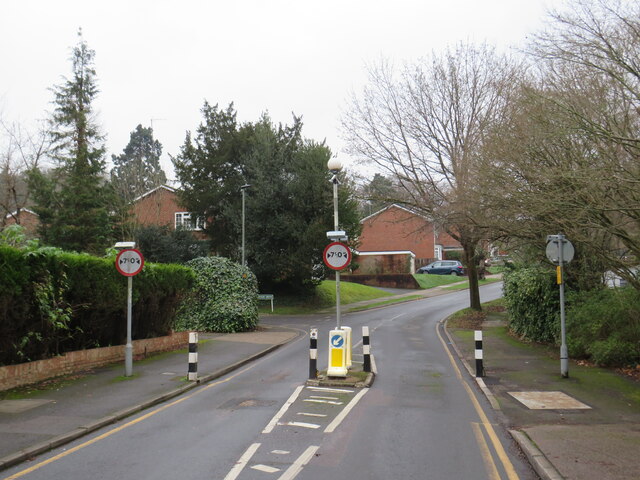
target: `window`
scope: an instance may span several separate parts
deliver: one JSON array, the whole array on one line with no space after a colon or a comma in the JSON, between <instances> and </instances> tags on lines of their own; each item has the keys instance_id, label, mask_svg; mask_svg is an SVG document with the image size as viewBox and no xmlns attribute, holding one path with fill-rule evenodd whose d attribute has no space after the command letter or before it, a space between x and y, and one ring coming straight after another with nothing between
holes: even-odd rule
<instances>
[{"instance_id":1,"label":"window","mask_svg":"<svg viewBox=\"0 0 640 480\"><path fill-rule=\"evenodd\" d=\"M205 224L203 217L198 217L192 216L191 212L175 212L175 229L180 229L181 228L187 230L204 230Z\"/></svg>"}]
</instances>

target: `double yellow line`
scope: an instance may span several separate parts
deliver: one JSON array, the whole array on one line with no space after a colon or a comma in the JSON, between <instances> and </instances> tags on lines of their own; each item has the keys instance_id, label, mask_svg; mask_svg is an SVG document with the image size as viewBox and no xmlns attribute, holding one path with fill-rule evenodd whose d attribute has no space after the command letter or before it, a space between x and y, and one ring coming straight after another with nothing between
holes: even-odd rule
<instances>
[{"instance_id":1,"label":"double yellow line","mask_svg":"<svg viewBox=\"0 0 640 480\"><path fill-rule=\"evenodd\" d=\"M491 480L499 480L500 476L494 460L480 427L483 426L500 461L509 480L520 480L502 445L496 433L479 403L476 397L468 384L463 378L454 358L450 351L439 330L437 325L436 330L439 339L456 373L456 375L464 387L480 419L480 424L476 423L472 424L473 431L479 446L488 475Z\"/></svg>"}]
</instances>

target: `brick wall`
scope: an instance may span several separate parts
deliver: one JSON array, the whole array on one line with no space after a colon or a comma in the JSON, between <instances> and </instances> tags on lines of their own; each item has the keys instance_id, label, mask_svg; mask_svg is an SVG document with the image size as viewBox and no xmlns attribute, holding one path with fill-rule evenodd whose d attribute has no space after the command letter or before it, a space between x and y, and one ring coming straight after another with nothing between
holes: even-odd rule
<instances>
[{"instance_id":1,"label":"brick wall","mask_svg":"<svg viewBox=\"0 0 640 480\"><path fill-rule=\"evenodd\" d=\"M132 210L133 215L139 225L169 225L172 229L175 225L175 212L186 211L179 205L176 192L171 189L164 187L159 187L154 190L146 194L134 203Z\"/></svg>"},{"instance_id":2,"label":"brick wall","mask_svg":"<svg viewBox=\"0 0 640 480\"><path fill-rule=\"evenodd\" d=\"M379 255L359 255L357 261L359 267L355 272L359 274L379 274L414 273L412 270L413 263L411 254L381 254Z\"/></svg>"},{"instance_id":3,"label":"brick wall","mask_svg":"<svg viewBox=\"0 0 640 480\"><path fill-rule=\"evenodd\" d=\"M119 362L124 362L125 345L116 346L69 352L60 356L38 361L0 367L0 391L31 384L61 376L80 372ZM133 341L133 353L134 359L141 359L151 354L184 348L188 346L188 332L176 332L169 336Z\"/></svg>"}]
</instances>

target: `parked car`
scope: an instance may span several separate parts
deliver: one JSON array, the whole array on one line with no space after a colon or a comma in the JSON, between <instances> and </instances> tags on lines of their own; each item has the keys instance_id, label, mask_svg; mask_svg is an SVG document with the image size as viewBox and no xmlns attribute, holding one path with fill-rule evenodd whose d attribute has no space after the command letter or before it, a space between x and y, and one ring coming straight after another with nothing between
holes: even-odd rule
<instances>
[{"instance_id":1,"label":"parked car","mask_svg":"<svg viewBox=\"0 0 640 480\"><path fill-rule=\"evenodd\" d=\"M439 260L431 263L418 269L416 273L423 274L455 275L461 276L465 274L465 269L460 261L448 260Z\"/></svg>"}]
</instances>

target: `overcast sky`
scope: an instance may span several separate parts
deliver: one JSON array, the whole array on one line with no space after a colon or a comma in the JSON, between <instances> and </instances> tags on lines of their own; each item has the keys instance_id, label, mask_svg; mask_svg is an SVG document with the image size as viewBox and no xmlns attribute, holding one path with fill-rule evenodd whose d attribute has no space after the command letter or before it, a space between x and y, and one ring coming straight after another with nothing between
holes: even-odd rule
<instances>
[{"instance_id":1,"label":"overcast sky","mask_svg":"<svg viewBox=\"0 0 640 480\"><path fill-rule=\"evenodd\" d=\"M27 127L52 111L50 87L61 84L63 76L70 76L70 54L80 26L89 47L96 51L95 64L100 92L95 105L107 142L108 154L121 154L137 124L153 125L155 136L164 146L163 167L173 177L168 154L176 155L188 129L194 132L200 122L203 100L225 107L233 101L240 121L255 121L267 110L275 123L291 123L292 112L303 117L303 136L319 141L325 139L333 151L348 162L339 133L340 113L351 93L361 91L366 79L366 66L386 57L399 65L461 41L484 42L504 48L523 44L530 33L540 28L547 8L564 4L563 0L213 0L198 1L152 0L3 0L0 21L0 114L5 122L20 122Z\"/></svg>"}]
</instances>

